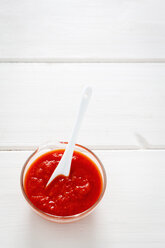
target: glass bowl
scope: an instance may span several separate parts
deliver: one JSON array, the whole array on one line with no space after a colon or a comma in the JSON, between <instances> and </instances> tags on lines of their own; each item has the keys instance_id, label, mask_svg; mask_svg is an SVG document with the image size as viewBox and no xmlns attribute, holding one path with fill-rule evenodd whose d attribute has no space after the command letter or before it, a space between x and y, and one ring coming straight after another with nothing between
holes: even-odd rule
<instances>
[{"instance_id":1,"label":"glass bowl","mask_svg":"<svg viewBox=\"0 0 165 248\"><path fill-rule=\"evenodd\" d=\"M25 192L24 185L25 176L29 168L34 161L43 154L54 150L65 149L67 144L67 142L55 142L51 143L48 143L39 147L27 160L24 165L22 169L20 181L21 181L21 188L24 196L26 200L33 210L42 217L48 220L55 222L62 223L73 222L78 220L86 216L92 212L101 200L104 194L106 187L106 175L105 170L101 162L97 156L90 150L82 145L76 144L74 150L82 153L91 159L95 164L99 170L100 173L102 178L102 182L103 186L102 187L102 191L97 201L88 209L83 212L74 215L68 216L62 216L52 215L45 212L44 212L38 208L30 201Z\"/></svg>"}]
</instances>

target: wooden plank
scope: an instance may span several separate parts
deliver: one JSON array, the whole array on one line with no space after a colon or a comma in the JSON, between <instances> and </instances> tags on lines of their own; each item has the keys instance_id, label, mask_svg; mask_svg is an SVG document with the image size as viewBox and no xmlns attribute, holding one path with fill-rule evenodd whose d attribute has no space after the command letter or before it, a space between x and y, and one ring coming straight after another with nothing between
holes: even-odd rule
<instances>
[{"instance_id":1,"label":"wooden plank","mask_svg":"<svg viewBox=\"0 0 165 248\"><path fill-rule=\"evenodd\" d=\"M144 148L148 149L159 148L165 148L165 116L164 112L165 100L165 64L0 64L0 146L1 150L14 148L31 149L40 144L48 140L68 140L77 109L77 105L83 84L90 83L93 87L93 96L84 120L79 137L78 142L87 146L99 149L135 149Z\"/></svg>"},{"instance_id":2,"label":"wooden plank","mask_svg":"<svg viewBox=\"0 0 165 248\"><path fill-rule=\"evenodd\" d=\"M24 0L10 1L1 0L0 15L0 60L13 60L17 61L36 60L45 60L49 61L54 60L80 60L91 61L95 60L99 61L127 59L150 59L151 61L165 59L165 17L164 13L165 5L165 0L146 0L140 1L136 0L132 1L95 0L87 1L48 0L45 2L44 0L28 1Z\"/></svg>"},{"instance_id":3,"label":"wooden plank","mask_svg":"<svg viewBox=\"0 0 165 248\"><path fill-rule=\"evenodd\" d=\"M101 203L91 215L78 222L71 224L63 224L61 225L49 222L36 215L25 202L20 189L19 180L21 167L31 152L0 152L0 197L1 201L0 208L0 246L5 248L18 247L39 247L44 248L45 246L70 247L76 247L85 248L83 247L99 248L104 247L127 248L161 248L165 247L165 238L164 234L165 226L165 179L165 168L164 164L165 158L165 151L95 151L102 161L106 169L108 182L106 193Z\"/></svg>"}]
</instances>

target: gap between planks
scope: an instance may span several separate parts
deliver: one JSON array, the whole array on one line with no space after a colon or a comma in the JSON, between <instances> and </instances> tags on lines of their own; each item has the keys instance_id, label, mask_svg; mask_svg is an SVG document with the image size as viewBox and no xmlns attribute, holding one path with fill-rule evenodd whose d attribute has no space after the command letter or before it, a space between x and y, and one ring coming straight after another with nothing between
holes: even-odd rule
<instances>
[{"instance_id":1,"label":"gap between planks","mask_svg":"<svg viewBox=\"0 0 165 248\"><path fill-rule=\"evenodd\" d=\"M94 150L98 150L121 151L130 151L147 150L153 151L160 150L165 150L165 147L146 148L138 147L134 146L130 147L120 147L104 146L98 146L90 145L86 147L90 148L88 149ZM3 146L0 146L0 152L5 151L34 151L39 146L5 146L7 147Z\"/></svg>"},{"instance_id":2,"label":"gap between planks","mask_svg":"<svg viewBox=\"0 0 165 248\"><path fill-rule=\"evenodd\" d=\"M121 59L117 59L99 58L0 58L0 63L165 63L165 58L161 58L139 59L134 58L134 59L125 58Z\"/></svg>"}]
</instances>

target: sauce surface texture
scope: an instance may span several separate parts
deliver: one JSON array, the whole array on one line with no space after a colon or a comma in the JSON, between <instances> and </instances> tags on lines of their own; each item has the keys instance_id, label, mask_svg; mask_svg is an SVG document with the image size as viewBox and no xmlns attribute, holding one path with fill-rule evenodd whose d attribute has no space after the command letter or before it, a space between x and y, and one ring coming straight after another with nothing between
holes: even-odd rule
<instances>
[{"instance_id":1,"label":"sauce surface texture","mask_svg":"<svg viewBox=\"0 0 165 248\"><path fill-rule=\"evenodd\" d=\"M55 178L46 189L45 187L50 177L54 170L57 166L65 150L62 149L49 152L42 155L36 160L32 164L29 168L25 176L24 185L25 191L27 196L32 203L39 209L45 212L53 215L64 216L68 216L77 214L82 212L90 208L98 199L101 193L102 189L102 178L100 173L97 167L93 161L83 154L79 152L75 151L73 155L70 174L69 177L66 177L61 175Z\"/></svg>"}]
</instances>

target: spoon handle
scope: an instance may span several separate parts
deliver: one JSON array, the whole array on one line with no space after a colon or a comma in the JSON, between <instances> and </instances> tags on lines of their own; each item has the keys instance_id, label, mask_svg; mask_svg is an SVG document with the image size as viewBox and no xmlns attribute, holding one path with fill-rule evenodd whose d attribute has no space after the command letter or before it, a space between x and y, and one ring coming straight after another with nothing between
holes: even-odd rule
<instances>
[{"instance_id":1,"label":"spoon handle","mask_svg":"<svg viewBox=\"0 0 165 248\"><path fill-rule=\"evenodd\" d=\"M92 94L92 88L88 86L86 87L85 87L82 93L81 99L78 112L76 118L72 131L71 137L66 150L71 149L73 154L74 147L78 136L78 135L80 127L82 123L83 118L85 113L90 99Z\"/></svg>"},{"instance_id":2,"label":"spoon handle","mask_svg":"<svg viewBox=\"0 0 165 248\"><path fill-rule=\"evenodd\" d=\"M46 186L57 176L61 174L65 176L69 176L71 165L72 158L76 141L78 136L79 131L83 118L89 102L92 92L92 88L88 86L89 87L85 87L82 93L80 104L77 116L75 122L72 132L71 137L69 141L65 151L57 167L51 176Z\"/></svg>"},{"instance_id":3,"label":"spoon handle","mask_svg":"<svg viewBox=\"0 0 165 248\"><path fill-rule=\"evenodd\" d=\"M92 92L92 88L88 86L86 87L85 87L82 93L81 99L78 112L76 118L75 123L73 127L71 137L66 148L66 150L63 156L66 162L64 167L65 175L68 176L70 172L71 163L74 150L74 149L77 139L80 127L85 113L90 99L91 97Z\"/></svg>"}]
</instances>

